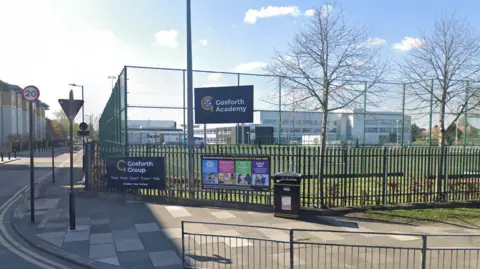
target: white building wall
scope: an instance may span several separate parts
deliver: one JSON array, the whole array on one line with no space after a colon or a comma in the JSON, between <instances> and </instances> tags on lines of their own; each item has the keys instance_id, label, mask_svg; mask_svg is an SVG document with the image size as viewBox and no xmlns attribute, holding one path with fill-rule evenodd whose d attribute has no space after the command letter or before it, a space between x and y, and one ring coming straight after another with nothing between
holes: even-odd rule
<instances>
[{"instance_id":1,"label":"white building wall","mask_svg":"<svg viewBox=\"0 0 480 269\"><path fill-rule=\"evenodd\" d=\"M365 144L380 144L401 142L402 132L402 120L404 120L403 124L403 128L404 145L407 145L411 143L411 117L407 115L403 116L401 112L367 112L365 122L364 121L364 115L363 110L355 110L352 116L353 120L352 137L359 140L362 145L364 133L365 135ZM396 134L396 141L390 141L386 142L385 140L389 140L391 134Z\"/></svg>"}]
</instances>

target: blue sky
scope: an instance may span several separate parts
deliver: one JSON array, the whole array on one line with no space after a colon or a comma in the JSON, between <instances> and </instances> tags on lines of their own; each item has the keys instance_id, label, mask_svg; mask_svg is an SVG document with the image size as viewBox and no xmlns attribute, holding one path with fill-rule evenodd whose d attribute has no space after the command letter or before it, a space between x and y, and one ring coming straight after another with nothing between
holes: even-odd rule
<instances>
[{"instance_id":1,"label":"blue sky","mask_svg":"<svg viewBox=\"0 0 480 269\"><path fill-rule=\"evenodd\" d=\"M111 90L109 76L118 74L124 65L145 65L163 67L186 68L185 55L185 1L181 0L18 0L14 1L0 0L0 79L21 86L36 84L42 92L41 99L52 106L52 110L59 110L56 99L68 96L69 83L85 84L86 113L100 114ZM261 68L272 58L274 48L284 50L295 32L309 19L304 13L311 8L320 6L325 2L312 0L293 1L241 0L192 0L193 52L195 69L257 73L262 72ZM401 43L406 37L419 38L422 31L428 30L442 13L455 11L459 17L466 17L472 25L480 25L478 14L480 2L473 0L452 1L414 0L391 1L379 0L339 0L348 21L368 26L371 37L382 41L384 55L399 61L408 51L408 43ZM155 89L155 98L148 96L132 98L132 102L155 104L162 103L181 106L180 74L176 74L163 81L165 86L174 83L174 87L159 87ZM158 83L155 73L131 77L132 92L152 91L148 84ZM193 84L200 85L230 84L236 81L234 77L199 76ZM170 95L175 104L169 101Z\"/></svg>"}]
</instances>

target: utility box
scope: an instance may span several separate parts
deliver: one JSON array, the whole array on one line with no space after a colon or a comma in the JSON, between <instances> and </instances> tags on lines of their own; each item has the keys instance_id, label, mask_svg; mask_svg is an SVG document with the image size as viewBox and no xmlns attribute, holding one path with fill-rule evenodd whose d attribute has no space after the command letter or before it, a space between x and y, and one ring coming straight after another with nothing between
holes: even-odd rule
<instances>
[{"instance_id":1,"label":"utility box","mask_svg":"<svg viewBox=\"0 0 480 269\"><path fill-rule=\"evenodd\" d=\"M297 173L291 172L281 172L273 175L274 187L274 216L277 217L298 218L300 214L300 197L301 175Z\"/></svg>"}]
</instances>

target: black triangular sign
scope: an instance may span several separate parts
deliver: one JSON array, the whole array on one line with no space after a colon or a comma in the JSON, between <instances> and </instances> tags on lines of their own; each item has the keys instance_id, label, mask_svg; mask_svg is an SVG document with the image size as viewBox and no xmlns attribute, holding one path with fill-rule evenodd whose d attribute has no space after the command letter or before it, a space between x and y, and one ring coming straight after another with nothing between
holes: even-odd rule
<instances>
[{"instance_id":1,"label":"black triangular sign","mask_svg":"<svg viewBox=\"0 0 480 269\"><path fill-rule=\"evenodd\" d=\"M83 105L84 101L82 100L75 100L63 99L59 99L59 102L64 112L70 120L73 120Z\"/></svg>"}]
</instances>

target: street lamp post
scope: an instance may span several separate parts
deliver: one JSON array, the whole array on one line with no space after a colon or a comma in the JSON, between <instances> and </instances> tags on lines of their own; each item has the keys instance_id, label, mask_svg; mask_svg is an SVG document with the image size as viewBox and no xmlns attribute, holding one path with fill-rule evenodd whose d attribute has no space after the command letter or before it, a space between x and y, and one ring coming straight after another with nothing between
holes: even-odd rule
<instances>
[{"instance_id":1,"label":"street lamp post","mask_svg":"<svg viewBox=\"0 0 480 269\"><path fill-rule=\"evenodd\" d=\"M77 87L81 87L82 95L82 101L84 101L84 87L85 86L76 84L72 83L74 84L69 84L70 86ZM83 105L82 108L82 122L86 121L85 120L85 118L84 107L86 105ZM84 137L82 137L83 145L84 143Z\"/></svg>"},{"instance_id":2,"label":"street lamp post","mask_svg":"<svg viewBox=\"0 0 480 269\"><path fill-rule=\"evenodd\" d=\"M116 76L108 76L108 79L111 79L112 87L112 91L114 87L114 80L117 79Z\"/></svg>"},{"instance_id":3,"label":"street lamp post","mask_svg":"<svg viewBox=\"0 0 480 269\"><path fill-rule=\"evenodd\" d=\"M73 83L68 85L75 87L81 87L82 95L82 100L84 103L84 86L82 85L80 85ZM83 162L85 162L85 138L86 137L82 136L82 140L83 156ZM85 122L85 116L84 109L85 105L83 103L82 110L82 122ZM83 167L85 170L85 163L83 163ZM73 121L72 119L71 125L73 125ZM74 126L70 127L73 128L73 127ZM85 186L87 186L86 184Z\"/></svg>"}]
</instances>

